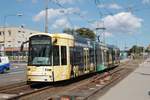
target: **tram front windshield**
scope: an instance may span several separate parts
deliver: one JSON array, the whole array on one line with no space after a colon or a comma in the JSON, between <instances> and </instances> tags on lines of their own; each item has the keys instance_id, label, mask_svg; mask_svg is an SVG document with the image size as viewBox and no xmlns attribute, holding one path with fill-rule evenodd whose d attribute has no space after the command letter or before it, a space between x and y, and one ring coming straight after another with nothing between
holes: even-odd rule
<instances>
[{"instance_id":1,"label":"tram front windshield","mask_svg":"<svg viewBox=\"0 0 150 100\"><path fill-rule=\"evenodd\" d=\"M42 39L44 40L40 39L42 40L38 39L37 40L36 39L30 40L29 49L29 54L28 65L44 66L52 65L51 64L52 51L51 40L49 39Z\"/></svg>"}]
</instances>

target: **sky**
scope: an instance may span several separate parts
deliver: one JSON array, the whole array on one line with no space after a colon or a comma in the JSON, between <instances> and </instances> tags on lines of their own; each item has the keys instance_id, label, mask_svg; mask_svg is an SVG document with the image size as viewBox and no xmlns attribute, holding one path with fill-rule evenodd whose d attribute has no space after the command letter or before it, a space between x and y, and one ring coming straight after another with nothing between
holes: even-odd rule
<instances>
[{"instance_id":1,"label":"sky","mask_svg":"<svg viewBox=\"0 0 150 100\"><path fill-rule=\"evenodd\" d=\"M48 21L49 33L57 32L61 32L65 28L70 28L75 29L83 27L89 28L94 31L97 35L101 35L103 32L105 39L106 43L116 45L121 49L124 49L125 47L129 49L130 48L134 45L144 46L145 47L149 45L150 43L150 0L1 0L0 7L0 26L6 25L7 26L12 26L19 27L23 24L24 28L28 28L34 30L44 32L45 22L45 6L48 5ZM94 30L97 28L103 28L104 26L105 30ZM4 22L4 18L5 16L6 20ZM18 16L20 14L23 16Z\"/></svg>"}]
</instances>

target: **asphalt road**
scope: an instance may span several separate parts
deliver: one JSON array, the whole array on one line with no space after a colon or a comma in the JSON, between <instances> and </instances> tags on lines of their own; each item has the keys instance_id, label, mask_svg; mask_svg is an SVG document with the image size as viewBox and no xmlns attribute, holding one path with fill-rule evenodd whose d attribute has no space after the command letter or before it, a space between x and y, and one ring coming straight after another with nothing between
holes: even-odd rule
<instances>
[{"instance_id":1,"label":"asphalt road","mask_svg":"<svg viewBox=\"0 0 150 100\"><path fill-rule=\"evenodd\" d=\"M24 63L13 63L12 65L11 63L10 70L2 74L0 74L0 87L3 86L16 83L22 82L26 81L26 64Z\"/></svg>"}]
</instances>

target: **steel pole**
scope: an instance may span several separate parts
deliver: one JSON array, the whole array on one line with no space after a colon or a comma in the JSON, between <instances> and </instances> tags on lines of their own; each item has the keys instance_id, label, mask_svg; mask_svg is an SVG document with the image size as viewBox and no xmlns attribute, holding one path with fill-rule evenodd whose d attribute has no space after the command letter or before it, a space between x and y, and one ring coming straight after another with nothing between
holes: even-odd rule
<instances>
[{"instance_id":1,"label":"steel pole","mask_svg":"<svg viewBox=\"0 0 150 100\"><path fill-rule=\"evenodd\" d=\"M48 0L46 0L45 3L45 33L48 33Z\"/></svg>"}]
</instances>

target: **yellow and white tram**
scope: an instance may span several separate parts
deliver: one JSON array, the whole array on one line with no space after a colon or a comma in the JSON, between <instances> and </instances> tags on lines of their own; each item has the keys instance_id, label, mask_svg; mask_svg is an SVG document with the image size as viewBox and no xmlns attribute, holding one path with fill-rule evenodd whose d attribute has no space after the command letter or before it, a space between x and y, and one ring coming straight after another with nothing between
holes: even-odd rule
<instances>
[{"instance_id":1,"label":"yellow and white tram","mask_svg":"<svg viewBox=\"0 0 150 100\"><path fill-rule=\"evenodd\" d=\"M46 33L36 33L38 34L34 34L29 37L29 51L28 56L27 77L27 81L30 82L53 82L65 80L82 75L98 71L101 71L107 68L114 67L112 66L117 66L119 63L119 49L113 46L110 46L98 43L89 39L81 38L67 34L63 33L56 33L52 34Z\"/></svg>"}]
</instances>

